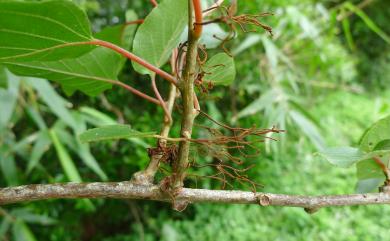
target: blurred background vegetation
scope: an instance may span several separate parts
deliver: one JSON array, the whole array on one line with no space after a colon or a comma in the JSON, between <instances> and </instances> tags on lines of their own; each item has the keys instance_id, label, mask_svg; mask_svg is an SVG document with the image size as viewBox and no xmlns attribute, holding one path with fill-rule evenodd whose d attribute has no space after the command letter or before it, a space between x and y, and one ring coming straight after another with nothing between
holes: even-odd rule
<instances>
[{"instance_id":1,"label":"blurred background vegetation","mask_svg":"<svg viewBox=\"0 0 390 241\"><path fill-rule=\"evenodd\" d=\"M238 0L239 13L272 12L276 15L263 20L274 29L274 38L263 32L245 34L239 31L237 38L227 44L235 57L238 76L231 87L217 87L201 98L202 109L218 120L231 125L269 127L274 125L288 132L277 136L278 141L267 141L261 144L262 155L247 161L258 165L249 172L252 179L264 185L259 191L298 194L333 194L354 193L357 180L354 168L340 169L317 157L314 153L328 146L355 146L364 130L377 120L390 113L390 2L385 0L359 0L346 2L341 0ZM231 205L198 204L190 207L182 213L172 211L168 204L128 200L55 200L0 207L0 240L50 240L54 241L87 240L121 241L134 240L388 240L390 206L332 208L321 210L313 215L306 214L302 209ZM88 145L79 143L76 134L87 128L121 122L127 123L142 131L158 130L163 112L154 106L118 88L94 99L78 93L68 98L57 85L13 76L0 68L0 80L7 74L8 86L0 89L0 186L73 181L116 181L129 180L132 174L148 164L147 147L155 145L153 140L135 140ZM149 1L116 0L74 0L87 11L96 32L109 25L124 23L127 9L133 9L141 19L152 9ZM144 90L150 91L149 81L134 73L129 64L122 73L121 80L130 82ZM189 180L187 185L205 188L219 188L221 184L206 178L197 181ZM202 169L193 171L200 175L209 175L213 170ZM248 186L234 183L234 188L250 190ZM197 124L212 125L209 121L199 118ZM177 135L179 126L177 121L171 135ZM198 155L199 163L208 159ZM202 135L201 130L196 130L196 135Z\"/></svg>"}]
</instances>

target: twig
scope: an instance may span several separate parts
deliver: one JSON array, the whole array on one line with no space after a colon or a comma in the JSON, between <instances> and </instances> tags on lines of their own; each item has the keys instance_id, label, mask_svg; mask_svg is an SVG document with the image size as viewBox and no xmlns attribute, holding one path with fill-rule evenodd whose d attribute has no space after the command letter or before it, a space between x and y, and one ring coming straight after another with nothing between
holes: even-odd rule
<instances>
[{"instance_id":1,"label":"twig","mask_svg":"<svg viewBox=\"0 0 390 241\"><path fill-rule=\"evenodd\" d=\"M386 204L390 204L390 193L387 192L381 193L338 195L308 196L266 193L258 193L239 191L212 190L183 188L175 197L175 201L185 201L191 203L204 203L204 202L236 204L257 204L263 206L277 206L300 207L309 210L316 210L323 207L340 206L365 205ZM98 182L96 183L75 183L53 184L42 184L13 187L4 188L0 189L0 205L41 200L55 199L102 198L125 199L138 199L171 202L171 198L161 191L159 186L136 185L129 182L112 182L110 183Z\"/></svg>"},{"instance_id":2,"label":"twig","mask_svg":"<svg viewBox=\"0 0 390 241\"><path fill-rule=\"evenodd\" d=\"M155 79L155 75L152 75L151 78L151 82L152 88L156 96L160 103L160 105L163 109L165 114L165 118L167 118L168 122L172 122L172 119L171 114L167 107L165 102L161 96L161 95L157 87Z\"/></svg>"}]
</instances>

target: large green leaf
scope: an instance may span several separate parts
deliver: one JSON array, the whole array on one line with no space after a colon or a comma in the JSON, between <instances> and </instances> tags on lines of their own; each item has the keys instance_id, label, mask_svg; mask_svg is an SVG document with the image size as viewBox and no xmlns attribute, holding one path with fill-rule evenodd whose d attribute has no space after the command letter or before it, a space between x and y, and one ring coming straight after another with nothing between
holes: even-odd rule
<instances>
[{"instance_id":1,"label":"large green leaf","mask_svg":"<svg viewBox=\"0 0 390 241\"><path fill-rule=\"evenodd\" d=\"M85 13L80 9L71 1L58 0L37 2L25 1L12 1L4 0L0 2L0 62L11 61L52 60L56 60L78 56L93 49L93 46L73 46L75 43L93 40L88 19Z\"/></svg>"},{"instance_id":2,"label":"large green leaf","mask_svg":"<svg viewBox=\"0 0 390 241\"><path fill-rule=\"evenodd\" d=\"M236 74L234 59L225 53L220 53L215 55L207 61L204 67L205 75L203 79L205 81L209 81L213 83L215 85L228 85L232 83L234 81Z\"/></svg>"},{"instance_id":3,"label":"large green leaf","mask_svg":"<svg viewBox=\"0 0 390 241\"><path fill-rule=\"evenodd\" d=\"M152 11L145 19L144 23L139 28L134 39L133 46L133 52L137 55L154 65L160 67L166 63L173 49L179 44L181 35L188 21L188 1L179 0L164 0L156 7ZM144 74L152 73L140 65L133 62L134 69L138 72Z\"/></svg>"},{"instance_id":4,"label":"large green leaf","mask_svg":"<svg viewBox=\"0 0 390 241\"><path fill-rule=\"evenodd\" d=\"M370 127L365 133L361 139L360 144L360 149L367 152L373 151L376 147L378 149L377 145L384 141L389 140L390 140L390 116L380 120Z\"/></svg>"},{"instance_id":5,"label":"large green leaf","mask_svg":"<svg viewBox=\"0 0 390 241\"><path fill-rule=\"evenodd\" d=\"M153 132L144 133L136 131L129 126L127 125L108 125L110 126L105 126L88 130L80 135L79 137L82 142L89 142L109 140L117 140L119 139L130 138L152 137L156 134Z\"/></svg>"},{"instance_id":6,"label":"large green leaf","mask_svg":"<svg viewBox=\"0 0 390 241\"><path fill-rule=\"evenodd\" d=\"M110 82L117 81L117 77L125 62L125 58L112 50L101 47L99 47L77 58L65 59L57 61L48 61L44 62L40 61L24 62L5 62L7 67L16 74L24 76L31 76L49 79L60 83L63 87L66 93L70 95L75 91L79 90L89 95L94 96L99 94L105 90L110 89L112 85ZM126 48L129 48L135 29L135 25L120 25L113 27L108 27L96 35L100 39L112 42Z\"/></svg>"}]
</instances>

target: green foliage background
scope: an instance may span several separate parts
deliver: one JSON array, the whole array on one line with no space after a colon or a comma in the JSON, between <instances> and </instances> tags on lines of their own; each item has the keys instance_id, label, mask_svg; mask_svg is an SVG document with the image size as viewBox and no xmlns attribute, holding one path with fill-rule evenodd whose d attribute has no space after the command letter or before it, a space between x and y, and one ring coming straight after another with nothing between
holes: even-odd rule
<instances>
[{"instance_id":1,"label":"green foliage background","mask_svg":"<svg viewBox=\"0 0 390 241\"><path fill-rule=\"evenodd\" d=\"M263 153L253 161L258 164L249 175L266 187L258 191L298 194L334 194L353 193L357 180L354 168L340 169L315 156L315 152L326 146L355 146L364 130L374 122L390 113L390 44L373 31L362 18L353 14L347 18L351 30L343 29L342 22L335 20L344 1L297 0L281 1L265 0L239 1L239 13L272 12L276 15L263 20L274 28L275 37L271 38L265 33L239 33L237 39L227 44L235 56L237 71L236 80L232 86L215 88L209 95L201 98L202 108L218 120L234 125L267 127L275 125L288 132L278 136L279 142L268 141L262 144ZM183 213L173 212L167 204L127 200L57 200L5 206L0 208L0 240L103 240L107 241L126 240L349 240L386 240L388 233L390 208L386 206L326 208L313 215L306 214L302 209L231 205L200 204L191 206ZM148 157L145 148L154 142L136 140L113 143L98 143L90 145L90 150L71 146L75 141L75 129L123 120L139 131L156 131L162 116L161 110L122 90L109 91L103 95L92 99L80 93L68 97L54 84L54 93L23 78L14 77L6 92L0 92L0 117L15 103L15 108L9 121L2 126L0 136L0 151L1 167L0 186L68 181L59 160L58 146L49 141L44 145L43 152L32 170L28 171L38 130L42 129L42 125L54 126L83 181L109 180L114 181L130 180L132 174L147 165ZM131 8L142 18L152 9L148 1L134 1L78 0L77 3L87 11L95 31L125 21L124 12ZM390 36L390 3L384 0L371 1L362 11L386 34ZM135 74L129 63L121 78L150 93L149 82L145 77ZM219 184L207 179L198 182L198 187L219 188ZM53 100L65 108L59 110L50 106ZM69 125L66 118L69 114L78 122ZM201 175L211 174L213 170L198 170ZM200 117L198 124L213 125ZM235 188L249 188L235 183ZM10 98L8 93L16 94L17 98ZM176 124L172 134L179 132ZM42 143L48 137L42 134ZM195 182L189 181L188 185L194 186ZM95 155L92 160L88 153Z\"/></svg>"}]
</instances>

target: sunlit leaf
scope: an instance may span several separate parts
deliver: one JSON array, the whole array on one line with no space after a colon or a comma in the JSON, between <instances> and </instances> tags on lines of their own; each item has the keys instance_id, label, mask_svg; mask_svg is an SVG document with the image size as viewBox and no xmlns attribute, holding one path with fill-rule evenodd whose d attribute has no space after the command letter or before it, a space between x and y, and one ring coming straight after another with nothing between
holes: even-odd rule
<instances>
[{"instance_id":1,"label":"sunlit leaf","mask_svg":"<svg viewBox=\"0 0 390 241\"><path fill-rule=\"evenodd\" d=\"M83 55L76 58L64 59L57 61L45 61L15 62L9 61L4 63L11 71L18 75L25 76L32 76L52 80L61 84L68 95L73 94L77 89L91 96L95 96L112 87L112 82L118 80L117 77L121 70L124 64L126 59L117 53L109 49L101 47L98 47L93 50ZM119 25L112 27L107 27L101 32L95 35L100 39L115 43L125 48L129 48L136 25Z\"/></svg>"},{"instance_id":2,"label":"sunlit leaf","mask_svg":"<svg viewBox=\"0 0 390 241\"><path fill-rule=\"evenodd\" d=\"M70 46L80 42L92 41L92 35L89 22L86 14L71 1L54 0L41 2L31 1L0 1L0 62L11 61L52 60L56 60L66 58L76 57L93 49L93 46Z\"/></svg>"}]
</instances>

